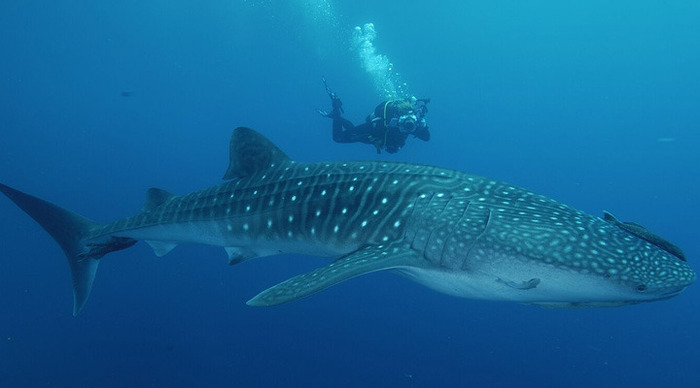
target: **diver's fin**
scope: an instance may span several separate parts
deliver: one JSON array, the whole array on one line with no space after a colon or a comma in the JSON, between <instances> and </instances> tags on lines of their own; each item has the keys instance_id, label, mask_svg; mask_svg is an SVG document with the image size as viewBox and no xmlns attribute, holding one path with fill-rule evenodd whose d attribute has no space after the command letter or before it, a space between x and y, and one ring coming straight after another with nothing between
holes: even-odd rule
<instances>
[{"instance_id":1,"label":"diver's fin","mask_svg":"<svg viewBox=\"0 0 700 388\"><path fill-rule=\"evenodd\" d=\"M135 240L124 238L107 237L106 241L84 241L93 229L99 228L100 224L96 223L66 209L19 191L8 186L0 184L0 191L36 221L53 237L63 250L68 260L71 270L74 298L74 307L73 314L77 315L87 301L99 263L98 259L109 252L126 248L134 244Z\"/></svg>"},{"instance_id":2,"label":"diver's fin","mask_svg":"<svg viewBox=\"0 0 700 388\"><path fill-rule=\"evenodd\" d=\"M376 271L402 267L423 267L426 263L417 252L399 243L389 245L369 246L365 247L339 259L326 266L318 268L308 273L296 276L274 286L262 292L246 303L252 306L271 306L293 301L319 291L353 277Z\"/></svg>"},{"instance_id":3,"label":"diver's fin","mask_svg":"<svg viewBox=\"0 0 700 388\"><path fill-rule=\"evenodd\" d=\"M234 130L230 143L230 159L228 168L223 177L224 180L229 180L249 176L259 171L262 171L274 166L287 163L291 161L289 157L271 141L252 129L244 127L239 127Z\"/></svg>"}]
</instances>

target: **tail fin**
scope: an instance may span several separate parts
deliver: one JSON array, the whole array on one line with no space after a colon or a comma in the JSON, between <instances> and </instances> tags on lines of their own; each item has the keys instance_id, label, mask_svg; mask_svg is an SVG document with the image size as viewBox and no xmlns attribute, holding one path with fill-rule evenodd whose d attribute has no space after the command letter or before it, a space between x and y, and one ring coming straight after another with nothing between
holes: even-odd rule
<instances>
[{"instance_id":1,"label":"tail fin","mask_svg":"<svg viewBox=\"0 0 700 388\"><path fill-rule=\"evenodd\" d=\"M87 244L83 241L88 234L101 225L66 209L14 189L0 183L0 190L18 206L42 226L57 242L63 250L67 258L71 269L74 297L74 308L73 315L77 315L87 301L97 269L99 263L98 259L108 252L125 248L135 244L135 240L111 237L109 242L105 244Z\"/></svg>"}]
</instances>

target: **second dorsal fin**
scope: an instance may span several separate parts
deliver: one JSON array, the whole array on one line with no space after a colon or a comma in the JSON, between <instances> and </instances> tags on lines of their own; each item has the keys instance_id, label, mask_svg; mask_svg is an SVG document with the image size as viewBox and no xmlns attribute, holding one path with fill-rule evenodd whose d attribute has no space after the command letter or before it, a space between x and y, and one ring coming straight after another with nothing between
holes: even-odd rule
<instances>
[{"instance_id":1,"label":"second dorsal fin","mask_svg":"<svg viewBox=\"0 0 700 388\"><path fill-rule=\"evenodd\" d=\"M174 196L174 195L167 191L162 189L156 188L149 188L146 193L146 201L141 211L150 211L156 208Z\"/></svg>"}]
</instances>

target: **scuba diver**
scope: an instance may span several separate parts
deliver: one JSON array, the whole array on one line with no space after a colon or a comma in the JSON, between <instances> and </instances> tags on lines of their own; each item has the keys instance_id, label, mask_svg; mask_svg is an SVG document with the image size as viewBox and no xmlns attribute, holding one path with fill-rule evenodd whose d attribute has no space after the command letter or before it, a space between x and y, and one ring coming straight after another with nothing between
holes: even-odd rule
<instances>
[{"instance_id":1,"label":"scuba diver","mask_svg":"<svg viewBox=\"0 0 700 388\"><path fill-rule=\"evenodd\" d=\"M329 112L317 109L318 113L333 120L332 128L333 140L339 143L348 143L359 142L373 145L379 155L382 149L389 153L395 153L403 147L409 134L424 141L430 141L430 133L424 117L427 112L427 105L431 99L416 99L415 97L384 101L378 105L362 124L355 126L349 120L342 117L342 102L335 93L330 90L324 78L323 81L331 101L333 109Z\"/></svg>"}]
</instances>

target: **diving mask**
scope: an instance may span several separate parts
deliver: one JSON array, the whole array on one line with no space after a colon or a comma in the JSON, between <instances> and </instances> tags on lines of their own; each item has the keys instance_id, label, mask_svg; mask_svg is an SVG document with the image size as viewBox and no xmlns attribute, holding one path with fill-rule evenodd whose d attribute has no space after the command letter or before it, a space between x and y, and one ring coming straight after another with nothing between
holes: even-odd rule
<instances>
[{"instance_id":1,"label":"diving mask","mask_svg":"<svg viewBox=\"0 0 700 388\"><path fill-rule=\"evenodd\" d=\"M419 125L416 115L410 114L400 116L398 122L398 126L399 130L403 133L411 133L415 132L416 128Z\"/></svg>"}]
</instances>

